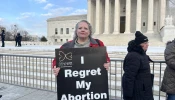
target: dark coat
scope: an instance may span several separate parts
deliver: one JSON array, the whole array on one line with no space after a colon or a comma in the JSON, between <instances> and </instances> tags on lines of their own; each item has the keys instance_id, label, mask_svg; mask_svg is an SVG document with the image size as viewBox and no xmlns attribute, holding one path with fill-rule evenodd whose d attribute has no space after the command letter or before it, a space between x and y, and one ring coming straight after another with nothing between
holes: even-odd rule
<instances>
[{"instance_id":1,"label":"dark coat","mask_svg":"<svg viewBox=\"0 0 175 100\"><path fill-rule=\"evenodd\" d=\"M22 40L22 36L20 34L19 39L20 42Z\"/></svg>"},{"instance_id":2,"label":"dark coat","mask_svg":"<svg viewBox=\"0 0 175 100\"><path fill-rule=\"evenodd\" d=\"M16 38L15 36L15 41L21 41L22 40L22 36L19 34L17 34Z\"/></svg>"},{"instance_id":3,"label":"dark coat","mask_svg":"<svg viewBox=\"0 0 175 100\"><path fill-rule=\"evenodd\" d=\"M153 76L150 72L150 64L149 66L150 59L148 55L147 56L144 50L143 50L141 46L137 46L134 41L130 41L128 48L128 54L126 56L124 60L123 68L124 70L124 74L122 78L123 96L124 100L154 100L153 97L152 87L153 85Z\"/></svg>"},{"instance_id":4,"label":"dark coat","mask_svg":"<svg viewBox=\"0 0 175 100\"><path fill-rule=\"evenodd\" d=\"M165 70L163 79L161 89L161 91L171 94L174 94L175 96L175 40L174 40L171 42L167 43L166 50L165 48L164 55L167 66Z\"/></svg>"},{"instance_id":5,"label":"dark coat","mask_svg":"<svg viewBox=\"0 0 175 100\"><path fill-rule=\"evenodd\" d=\"M19 41L19 35L16 35L15 40L15 41Z\"/></svg>"},{"instance_id":6,"label":"dark coat","mask_svg":"<svg viewBox=\"0 0 175 100\"><path fill-rule=\"evenodd\" d=\"M3 30L2 33L0 35L2 40L5 40L5 32Z\"/></svg>"}]
</instances>

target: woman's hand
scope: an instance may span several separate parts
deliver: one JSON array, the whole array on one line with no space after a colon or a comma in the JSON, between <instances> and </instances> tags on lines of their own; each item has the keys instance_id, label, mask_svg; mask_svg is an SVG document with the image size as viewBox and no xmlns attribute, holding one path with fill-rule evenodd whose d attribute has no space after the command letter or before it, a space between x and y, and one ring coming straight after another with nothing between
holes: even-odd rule
<instances>
[{"instance_id":1,"label":"woman's hand","mask_svg":"<svg viewBox=\"0 0 175 100\"><path fill-rule=\"evenodd\" d=\"M104 64L104 68L105 66L106 70L109 70L110 64L109 62L105 63Z\"/></svg>"},{"instance_id":2,"label":"woman's hand","mask_svg":"<svg viewBox=\"0 0 175 100\"><path fill-rule=\"evenodd\" d=\"M59 66L57 69L56 66L53 67L53 71L55 75L56 76L57 76L60 70Z\"/></svg>"}]
</instances>

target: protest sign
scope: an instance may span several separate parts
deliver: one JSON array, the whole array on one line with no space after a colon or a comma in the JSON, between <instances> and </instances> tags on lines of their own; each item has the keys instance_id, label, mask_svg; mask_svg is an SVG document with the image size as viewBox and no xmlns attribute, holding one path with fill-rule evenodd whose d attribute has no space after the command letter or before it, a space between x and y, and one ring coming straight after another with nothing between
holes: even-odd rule
<instances>
[{"instance_id":1,"label":"protest sign","mask_svg":"<svg viewBox=\"0 0 175 100\"><path fill-rule=\"evenodd\" d=\"M103 65L106 61L106 47L102 47L94 48L88 47L86 48L77 48L59 49L55 49L56 59L56 66L61 68L61 69L57 77L57 88L58 100L107 100L109 99L108 90L108 79L107 72Z\"/></svg>"}]
</instances>

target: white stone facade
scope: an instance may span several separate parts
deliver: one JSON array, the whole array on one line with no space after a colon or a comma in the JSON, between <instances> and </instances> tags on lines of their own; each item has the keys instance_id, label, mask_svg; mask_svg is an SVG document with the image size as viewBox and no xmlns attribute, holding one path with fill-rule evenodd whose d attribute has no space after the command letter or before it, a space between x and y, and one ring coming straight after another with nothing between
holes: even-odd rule
<instances>
[{"instance_id":1,"label":"white stone facade","mask_svg":"<svg viewBox=\"0 0 175 100\"><path fill-rule=\"evenodd\" d=\"M150 34L155 35L153 34L159 34L160 32L165 23L166 10L167 0L87 0L88 10L87 8L88 12L87 15L66 16L62 17L52 18L47 20L48 26L48 35L47 37L49 44L55 43L63 43L67 41L68 40L72 40L72 35L74 31L75 24L79 21L83 19L84 19L88 20L91 24L93 29L92 31L94 35L95 39L96 38L102 39L107 45L114 45L111 43L116 42L120 42L121 40L127 40L123 42L128 42L128 39L123 38L118 38L118 36L124 37L126 35L129 37L134 35L131 33L135 33L135 31L140 31L145 34L149 33ZM69 33L71 34L66 34L65 32L66 28L69 28ZM59 29L58 30L58 34L55 34L55 28ZM60 34L61 27L63 30L63 34ZM106 37L108 37L111 39L106 40ZM150 40L155 38L153 37L151 36Z\"/></svg>"},{"instance_id":2,"label":"white stone facade","mask_svg":"<svg viewBox=\"0 0 175 100\"><path fill-rule=\"evenodd\" d=\"M92 25L94 29L93 33L94 32L96 34L116 34L123 33L125 34L134 33L136 30L141 31L144 33L157 33L160 29L160 28L164 26L164 22L166 11L166 0L88 0L88 20Z\"/></svg>"},{"instance_id":3,"label":"white stone facade","mask_svg":"<svg viewBox=\"0 0 175 100\"><path fill-rule=\"evenodd\" d=\"M67 41L69 41L73 39L74 29L75 31L75 25L81 20L87 20L87 15L75 15L73 16L64 16L53 18L48 19L47 22L47 27L48 27L47 29L48 33L47 37L48 41L49 44L53 44L64 43Z\"/></svg>"}]
</instances>

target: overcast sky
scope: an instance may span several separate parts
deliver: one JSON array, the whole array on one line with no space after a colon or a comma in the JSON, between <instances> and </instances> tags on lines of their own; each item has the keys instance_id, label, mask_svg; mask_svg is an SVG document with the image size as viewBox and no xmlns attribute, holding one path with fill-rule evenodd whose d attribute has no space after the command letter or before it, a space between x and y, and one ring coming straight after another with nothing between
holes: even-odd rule
<instances>
[{"instance_id":1,"label":"overcast sky","mask_svg":"<svg viewBox=\"0 0 175 100\"><path fill-rule=\"evenodd\" d=\"M75 15L82 14L87 14L87 0L0 0L0 25L3 26L4 26L9 30L11 25L13 25L17 24L19 27L19 28L27 31L32 35L42 35L47 36L47 19L59 16Z\"/></svg>"}]
</instances>

